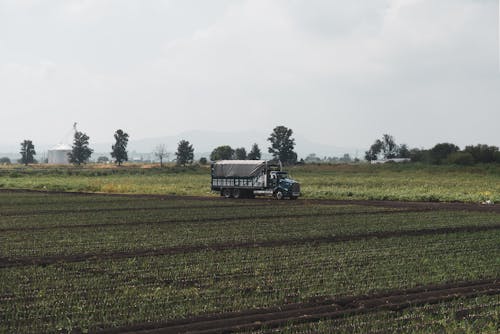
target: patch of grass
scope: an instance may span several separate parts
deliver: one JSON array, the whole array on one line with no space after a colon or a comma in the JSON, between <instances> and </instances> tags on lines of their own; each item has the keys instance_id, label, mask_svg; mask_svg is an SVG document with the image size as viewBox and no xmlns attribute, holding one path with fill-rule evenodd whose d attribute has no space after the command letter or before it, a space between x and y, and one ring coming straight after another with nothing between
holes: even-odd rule
<instances>
[{"instance_id":1,"label":"patch of grass","mask_svg":"<svg viewBox=\"0 0 500 334\"><path fill-rule=\"evenodd\" d=\"M500 165L480 165L468 167L460 166L435 166L416 164L400 164L374 165L362 164L360 165L308 165L289 168L292 177L301 183L301 187L304 197L309 198L375 200L470 202L479 202L488 200L500 203ZM171 166L167 168L144 168L132 167L97 169L91 168L58 167L43 169L30 168L4 169L0 170L0 185L4 188L13 188L36 189L51 191L72 191L118 193L218 196L210 191L210 166L195 166L185 167Z\"/></svg>"}]
</instances>

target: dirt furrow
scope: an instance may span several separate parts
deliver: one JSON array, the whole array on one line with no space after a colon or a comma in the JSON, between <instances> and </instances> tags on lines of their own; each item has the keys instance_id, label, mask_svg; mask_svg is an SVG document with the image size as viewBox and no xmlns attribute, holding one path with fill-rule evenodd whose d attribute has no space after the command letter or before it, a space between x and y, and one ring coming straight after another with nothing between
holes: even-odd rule
<instances>
[{"instance_id":1,"label":"dirt furrow","mask_svg":"<svg viewBox=\"0 0 500 334\"><path fill-rule=\"evenodd\" d=\"M388 310L398 311L406 308L429 304L440 303L459 298L470 298L481 295L487 295L500 294L500 279L486 280L454 283L448 284L424 286L412 289L394 290L385 293L337 298L328 297L316 298L307 302L285 305L274 307L221 314L202 316L179 320L168 321L161 323L138 324L133 326L105 329L95 332L108 334L121 333L130 333L134 332L151 334L156 333L230 333L245 330L255 330L261 328L276 328L284 325L319 321L323 319L331 319L353 315Z\"/></svg>"},{"instance_id":2,"label":"dirt furrow","mask_svg":"<svg viewBox=\"0 0 500 334\"><path fill-rule=\"evenodd\" d=\"M386 238L431 235L457 233L490 231L500 229L500 224L485 226L466 226L413 230L386 231L319 237L315 237L265 241L259 242L227 243L223 243L210 245L193 245L169 247L160 249L148 250L149 249L118 252L77 254L71 255L64 255L14 258L0 257L0 268L11 267L35 265L47 265L62 262L74 262L93 261L139 257L144 257L169 255L202 251L221 251L233 249L256 248L288 246L295 246L309 244L318 244L353 241L374 238Z\"/></svg>"}]
</instances>

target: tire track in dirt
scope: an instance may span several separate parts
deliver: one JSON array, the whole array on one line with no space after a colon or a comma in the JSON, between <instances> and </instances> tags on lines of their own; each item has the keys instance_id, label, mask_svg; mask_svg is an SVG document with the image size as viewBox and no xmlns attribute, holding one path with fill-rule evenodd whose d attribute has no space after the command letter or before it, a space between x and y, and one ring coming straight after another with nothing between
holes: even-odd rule
<instances>
[{"instance_id":1,"label":"tire track in dirt","mask_svg":"<svg viewBox=\"0 0 500 334\"><path fill-rule=\"evenodd\" d=\"M496 225L482 226L467 226L425 229L415 230L383 231L364 233L333 236L302 238L256 242L230 243L224 243L208 245L194 245L170 247L159 249L150 249L130 251L101 253L94 253L66 255L12 258L4 257L0 257L0 268L39 265L43 266L53 264L60 263L109 260L139 257L148 257L179 254L203 251L222 251L234 249L268 248L287 246L295 246L311 244L321 244L341 242L357 241L374 238L382 239L398 237L405 237L446 234L455 233L469 233L500 230L500 224Z\"/></svg>"},{"instance_id":2,"label":"tire track in dirt","mask_svg":"<svg viewBox=\"0 0 500 334\"><path fill-rule=\"evenodd\" d=\"M147 323L115 328L103 328L93 332L102 334L131 333L155 334L160 333L168 334L173 333L229 333L252 330L277 328L285 325L314 322L325 319L332 319L387 310L394 311L399 311L409 308L429 304L437 304L461 298L471 298L479 296L500 294L500 279L495 279L462 282L439 285L431 285L408 289L390 291L383 293L338 298L326 297L318 297L306 302L298 303L266 308L194 317L186 319L152 323Z\"/></svg>"}]
</instances>

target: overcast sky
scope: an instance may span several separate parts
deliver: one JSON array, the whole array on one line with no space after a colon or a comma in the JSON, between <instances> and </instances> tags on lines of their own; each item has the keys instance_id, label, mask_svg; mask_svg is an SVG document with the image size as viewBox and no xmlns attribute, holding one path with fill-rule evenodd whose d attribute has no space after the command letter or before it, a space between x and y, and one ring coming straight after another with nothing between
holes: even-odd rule
<instances>
[{"instance_id":1,"label":"overcast sky","mask_svg":"<svg viewBox=\"0 0 500 334\"><path fill-rule=\"evenodd\" d=\"M366 148L384 133L393 134L398 142L425 148L446 141L460 145L484 143L500 146L500 85L497 0L162 0L155 1L111 0L0 0L0 143L17 145L23 139L56 144L70 129L74 122L96 142L110 142L115 129L123 127L134 139L176 135L186 131L201 129L220 131L271 131L275 125L284 125L312 141L330 145Z\"/></svg>"}]
</instances>

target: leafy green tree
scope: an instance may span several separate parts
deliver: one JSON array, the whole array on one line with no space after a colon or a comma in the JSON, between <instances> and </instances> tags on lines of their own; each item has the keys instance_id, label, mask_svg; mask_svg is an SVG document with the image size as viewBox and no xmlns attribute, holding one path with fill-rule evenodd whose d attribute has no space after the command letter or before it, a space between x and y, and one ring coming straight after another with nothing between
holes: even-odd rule
<instances>
[{"instance_id":1,"label":"leafy green tree","mask_svg":"<svg viewBox=\"0 0 500 334\"><path fill-rule=\"evenodd\" d=\"M385 159L392 159L397 157L398 153L398 146L395 141L394 137L388 134L384 134L382 138L382 144L383 142L382 149L382 153Z\"/></svg>"},{"instance_id":2,"label":"leafy green tree","mask_svg":"<svg viewBox=\"0 0 500 334\"><path fill-rule=\"evenodd\" d=\"M499 148L495 146L490 146L483 144L479 144L475 146L466 146L463 152L467 152L471 154L475 162L480 163L490 163L495 162L499 151Z\"/></svg>"},{"instance_id":3,"label":"leafy green tree","mask_svg":"<svg viewBox=\"0 0 500 334\"><path fill-rule=\"evenodd\" d=\"M412 162L416 162L429 163L430 159L430 151L428 150L416 148L414 148L410 150L410 153L409 158L410 158Z\"/></svg>"},{"instance_id":4,"label":"leafy green tree","mask_svg":"<svg viewBox=\"0 0 500 334\"><path fill-rule=\"evenodd\" d=\"M209 162L208 161L206 157L201 157L199 160L199 164L201 165L205 165Z\"/></svg>"},{"instance_id":5,"label":"leafy green tree","mask_svg":"<svg viewBox=\"0 0 500 334\"><path fill-rule=\"evenodd\" d=\"M435 145L431 150L430 148L429 154L431 163L436 164L441 164L445 162L446 162L447 157L452 153L454 153L459 151L459 147L453 144L449 143L440 143Z\"/></svg>"},{"instance_id":6,"label":"leafy green tree","mask_svg":"<svg viewBox=\"0 0 500 334\"><path fill-rule=\"evenodd\" d=\"M372 145L369 150L365 152L365 159L369 161L376 160L381 156L385 159L402 158L410 158L410 151L407 145L403 144L399 146L396 143L394 137L388 134L384 134L381 139L377 139Z\"/></svg>"},{"instance_id":7,"label":"leafy green tree","mask_svg":"<svg viewBox=\"0 0 500 334\"><path fill-rule=\"evenodd\" d=\"M283 163L288 165L297 163L297 153L293 151L295 146L295 139L292 138L293 130L288 128L284 126L276 126L268 139L271 144L267 151L272 154L275 159L279 160Z\"/></svg>"},{"instance_id":8,"label":"leafy green tree","mask_svg":"<svg viewBox=\"0 0 500 334\"><path fill-rule=\"evenodd\" d=\"M194 156L194 150L193 146L188 142L190 141L182 140L178 143L178 148L176 154L175 152L177 159L177 164L180 165L185 166L186 164L190 164L193 162Z\"/></svg>"},{"instance_id":9,"label":"leafy green tree","mask_svg":"<svg viewBox=\"0 0 500 334\"><path fill-rule=\"evenodd\" d=\"M68 154L70 162L76 165L80 165L87 162L93 152L93 150L89 148L89 137L84 133L77 131L74 135L73 145L72 147L72 151Z\"/></svg>"},{"instance_id":10,"label":"leafy green tree","mask_svg":"<svg viewBox=\"0 0 500 334\"><path fill-rule=\"evenodd\" d=\"M128 144L129 135L119 128L115 133L114 136L115 140L115 144L112 147L111 157L114 158L116 163L120 166L124 161L128 161L128 153L126 149Z\"/></svg>"},{"instance_id":11,"label":"leafy green tree","mask_svg":"<svg viewBox=\"0 0 500 334\"><path fill-rule=\"evenodd\" d=\"M407 145L405 144L403 144L399 146L398 153L397 157L400 158L410 158L411 153Z\"/></svg>"},{"instance_id":12,"label":"leafy green tree","mask_svg":"<svg viewBox=\"0 0 500 334\"><path fill-rule=\"evenodd\" d=\"M235 152L231 147L227 145L222 146L217 147L211 152L210 156L210 160L212 161L225 160L230 160L234 158Z\"/></svg>"},{"instance_id":13,"label":"leafy green tree","mask_svg":"<svg viewBox=\"0 0 500 334\"><path fill-rule=\"evenodd\" d=\"M247 159L250 160L260 160L261 158L261 151L257 143L254 143L250 151L247 156Z\"/></svg>"},{"instance_id":14,"label":"leafy green tree","mask_svg":"<svg viewBox=\"0 0 500 334\"><path fill-rule=\"evenodd\" d=\"M242 147L240 148L235 149L235 154L234 154L236 159L239 160L246 160L247 158L247 153L245 148Z\"/></svg>"},{"instance_id":15,"label":"leafy green tree","mask_svg":"<svg viewBox=\"0 0 500 334\"><path fill-rule=\"evenodd\" d=\"M368 161L377 160L380 153L381 153L383 146L383 142L379 139L377 139L371 146L369 150L365 152L365 159Z\"/></svg>"},{"instance_id":16,"label":"leafy green tree","mask_svg":"<svg viewBox=\"0 0 500 334\"><path fill-rule=\"evenodd\" d=\"M98 163L105 163L109 162L109 158L106 156L99 156L97 160Z\"/></svg>"},{"instance_id":17,"label":"leafy green tree","mask_svg":"<svg viewBox=\"0 0 500 334\"><path fill-rule=\"evenodd\" d=\"M24 140L21 144L21 148L20 152L21 156L20 162L26 165L26 166L31 163L35 163L34 155L35 157L36 153L34 145L31 140Z\"/></svg>"}]
</instances>

